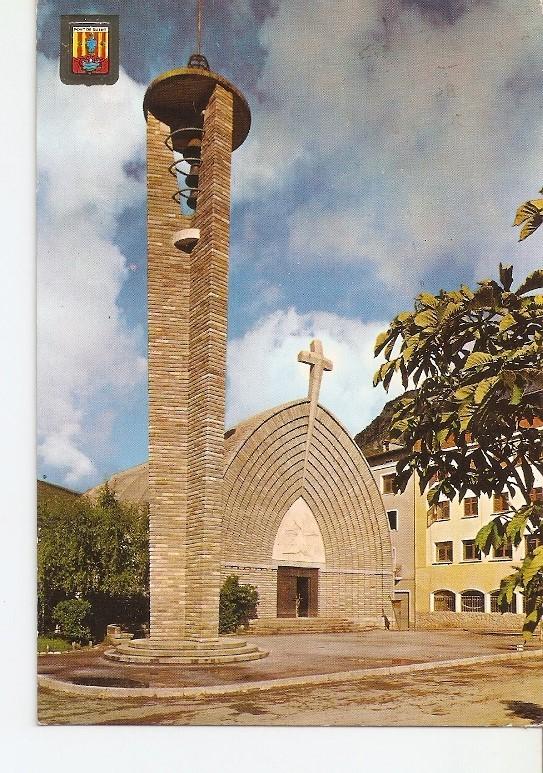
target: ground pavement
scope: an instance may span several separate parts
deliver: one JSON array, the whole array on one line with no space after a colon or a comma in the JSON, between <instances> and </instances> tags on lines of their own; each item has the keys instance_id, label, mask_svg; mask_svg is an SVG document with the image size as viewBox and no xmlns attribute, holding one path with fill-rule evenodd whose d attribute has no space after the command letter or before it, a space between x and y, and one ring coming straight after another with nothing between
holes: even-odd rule
<instances>
[{"instance_id":1,"label":"ground pavement","mask_svg":"<svg viewBox=\"0 0 543 773\"><path fill-rule=\"evenodd\" d=\"M201 690L230 689L278 679L292 679L289 689L258 690L244 695L205 695L176 698L125 695L68 695L40 688L39 721L45 724L220 724L377 725L522 725L543 723L542 659L517 660L516 645L521 641L518 636L476 634L459 631L374 631L345 634L306 634L253 637L260 648L271 651L268 659L225 667L171 667L118 664L106 660L99 649L39 657L39 672L61 681L84 684ZM382 668L495 655L516 658L506 662L456 666L445 669L386 675ZM316 685L302 683L321 674L358 672L358 678L342 678L340 684ZM372 675L360 677L360 669L381 669ZM539 643L533 643L530 654L537 654Z\"/></svg>"}]
</instances>

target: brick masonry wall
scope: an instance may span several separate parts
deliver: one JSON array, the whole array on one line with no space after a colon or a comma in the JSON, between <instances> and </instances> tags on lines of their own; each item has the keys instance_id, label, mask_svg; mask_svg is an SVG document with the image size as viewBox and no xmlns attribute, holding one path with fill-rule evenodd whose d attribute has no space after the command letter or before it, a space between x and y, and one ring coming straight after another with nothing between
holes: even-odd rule
<instances>
[{"instance_id":1,"label":"brick masonry wall","mask_svg":"<svg viewBox=\"0 0 543 773\"><path fill-rule=\"evenodd\" d=\"M259 604L257 610L257 615L259 619L270 618L277 618L277 570L270 568L254 568L241 564L233 566L223 566L221 573L221 584L230 575L236 575L239 579L240 583L253 585L257 588L259 596Z\"/></svg>"},{"instance_id":2,"label":"brick masonry wall","mask_svg":"<svg viewBox=\"0 0 543 773\"><path fill-rule=\"evenodd\" d=\"M380 578L369 577L362 575L320 570L319 577L318 616L324 618L345 618L355 620L363 620L381 618L383 606L388 610L388 604L383 605L380 586ZM221 573L221 583L230 575L237 575L241 584L251 584L257 588L259 595L258 619L272 619L277 617L277 569L270 567L249 567L241 563L223 566Z\"/></svg>"},{"instance_id":3,"label":"brick masonry wall","mask_svg":"<svg viewBox=\"0 0 543 773\"><path fill-rule=\"evenodd\" d=\"M190 257L190 320L188 486L187 549L190 556L187 575L186 618L187 634L194 639L218 637L222 503L222 484L224 465L224 430L226 354L231 160L233 108L232 94L217 84L205 112L196 224L200 231L200 238Z\"/></svg>"},{"instance_id":4,"label":"brick masonry wall","mask_svg":"<svg viewBox=\"0 0 543 773\"><path fill-rule=\"evenodd\" d=\"M191 222L181 216L179 206L171 199L177 188L175 178L167 172L173 156L163 143L170 130L149 113L147 125L148 254L148 289L149 425L150 578L151 635L159 640L183 638L185 622L186 564L187 459L188 441L189 268L188 257L172 245L172 233Z\"/></svg>"},{"instance_id":5,"label":"brick masonry wall","mask_svg":"<svg viewBox=\"0 0 543 773\"><path fill-rule=\"evenodd\" d=\"M394 620L389 600L385 598L383 590L388 587L387 577L383 577L383 584L380 577L362 575L364 574L335 572L332 570L319 572L319 616L332 618L341 617L356 620L381 618L383 609L392 622Z\"/></svg>"},{"instance_id":6,"label":"brick masonry wall","mask_svg":"<svg viewBox=\"0 0 543 773\"><path fill-rule=\"evenodd\" d=\"M520 632L524 621L524 614L502 613L434 612L416 614L416 628L421 629L433 630L453 628L460 629L467 629L477 631L494 631L499 632L503 631Z\"/></svg>"},{"instance_id":7,"label":"brick masonry wall","mask_svg":"<svg viewBox=\"0 0 543 773\"><path fill-rule=\"evenodd\" d=\"M355 619L381 616L383 610L393 620L390 598L393 592L391 548L386 516L376 484L360 451L339 423L325 409L318 408L305 484L302 476L307 432L308 402L304 400L289 404L267 413L260 423L253 423L238 439L237 450L229 450L229 462L225 471L222 540L223 574L236 573L242 582L251 582L257 586L262 600L258 617L276 617L276 572L270 575L274 540L284 515L296 499L303 496L316 519L323 539L327 564L319 573L319 615L325 617L346 617ZM240 567L250 564L269 568L267 572L227 569L225 564L236 564Z\"/></svg>"}]
</instances>

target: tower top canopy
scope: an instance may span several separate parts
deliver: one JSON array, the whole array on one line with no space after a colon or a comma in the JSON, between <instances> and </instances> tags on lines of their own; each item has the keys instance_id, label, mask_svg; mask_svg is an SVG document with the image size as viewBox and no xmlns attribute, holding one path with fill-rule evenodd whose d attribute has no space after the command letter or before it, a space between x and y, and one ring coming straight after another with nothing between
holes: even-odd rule
<instances>
[{"instance_id":1,"label":"tower top canopy","mask_svg":"<svg viewBox=\"0 0 543 773\"><path fill-rule=\"evenodd\" d=\"M238 89L225 78L201 66L193 66L173 70L163 73L151 82L145 94L143 106L146 119L149 112L159 120L171 127L185 123L190 124L194 119L207 105L216 85L220 85L233 94L233 127L232 150L238 148L246 138L250 128L251 116L247 101Z\"/></svg>"}]
</instances>

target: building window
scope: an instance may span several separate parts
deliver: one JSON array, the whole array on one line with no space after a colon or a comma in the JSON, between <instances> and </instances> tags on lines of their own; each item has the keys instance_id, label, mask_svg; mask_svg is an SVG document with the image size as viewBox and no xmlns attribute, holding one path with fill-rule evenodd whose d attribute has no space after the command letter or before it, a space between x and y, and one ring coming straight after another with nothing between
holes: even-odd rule
<instances>
[{"instance_id":1,"label":"building window","mask_svg":"<svg viewBox=\"0 0 543 773\"><path fill-rule=\"evenodd\" d=\"M461 612L484 612L484 593L471 589L461 593Z\"/></svg>"},{"instance_id":2,"label":"building window","mask_svg":"<svg viewBox=\"0 0 543 773\"><path fill-rule=\"evenodd\" d=\"M445 521L450 519L450 503L448 500L444 500L433 505L427 512L427 525L429 526L433 523L437 521Z\"/></svg>"},{"instance_id":3,"label":"building window","mask_svg":"<svg viewBox=\"0 0 543 773\"><path fill-rule=\"evenodd\" d=\"M470 517L474 516L478 514L478 497L466 497L464 500L464 517Z\"/></svg>"},{"instance_id":4,"label":"building window","mask_svg":"<svg viewBox=\"0 0 543 773\"><path fill-rule=\"evenodd\" d=\"M439 590L434 592L434 611L447 611L456 612L456 598L455 593L447 590Z\"/></svg>"},{"instance_id":5,"label":"building window","mask_svg":"<svg viewBox=\"0 0 543 773\"><path fill-rule=\"evenodd\" d=\"M452 541L447 541L443 542L435 542L436 552L436 563L452 563L453 559L453 545Z\"/></svg>"},{"instance_id":6,"label":"building window","mask_svg":"<svg viewBox=\"0 0 543 773\"><path fill-rule=\"evenodd\" d=\"M543 487L536 487L531 489L530 494L530 499L532 503L536 503L540 504L543 503Z\"/></svg>"},{"instance_id":7,"label":"building window","mask_svg":"<svg viewBox=\"0 0 543 773\"><path fill-rule=\"evenodd\" d=\"M463 540L463 561L481 561L481 553L479 549L476 545L474 540Z\"/></svg>"},{"instance_id":8,"label":"building window","mask_svg":"<svg viewBox=\"0 0 543 773\"><path fill-rule=\"evenodd\" d=\"M525 537L525 547L526 555L534 552L536 548L543 544L543 540L535 535L529 535Z\"/></svg>"},{"instance_id":9,"label":"building window","mask_svg":"<svg viewBox=\"0 0 543 773\"><path fill-rule=\"evenodd\" d=\"M509 496L507 492L503 492L498 494L494 494L493 501L493 509L494 513L498 513L505 512L509 510Z\"/></svg>"},{"instance_id":10,"label":"building window","mask_svg":"<svg viewBox=\"0 0 543 773\"><path fill-rule=\"evenodd\" d=\"M387 515L390 531L397 531L398 527L398 515L397 510L387 510Z\"/></svg>"},{"instance_id":11,"label":"building window","mask_svg":"<svg viewBox=\"0 0 543 773\"><path fill-rule=\"evenodd\" d=\"M396 475L394 474L387 474L382 476L382 494L394 494L394 486Z\"/></svg>"},{"instance_id":12,"label":"building window","mask_svg":"<svg viewBox=\"0 0 543 773\"><path fill-rule=\"evenodd\" d=\"M498 547L494 548L494 558L499 559L512 559L512 542L506 540Z\"/></svg>"},{"instance_id":13,"label":"building window","mask_svg":"<svg viewBox=\"0 0 543 773\"><path fill-rule=\"evenodd\" d=\"M516 596L513 594L511 603L507 604L505 600L502 605L499 604L498 599L500 590L495 590L490 595L490 604L491 612L509 612L516 613L517 611Z\"/></svg>"}]
</instances>

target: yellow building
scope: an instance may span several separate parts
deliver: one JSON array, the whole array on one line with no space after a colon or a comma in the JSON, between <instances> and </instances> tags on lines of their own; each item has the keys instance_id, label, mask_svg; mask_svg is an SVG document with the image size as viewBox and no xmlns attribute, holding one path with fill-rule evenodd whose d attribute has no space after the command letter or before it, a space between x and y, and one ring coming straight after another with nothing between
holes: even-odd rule
<instances>
[{"instance_id":1,"label":"yellow building","mask_svg":"<svg viewBox=\"0 0 543 773\"><path fill-rule=\"evenodd\" d=\"M426 495L419 493L417 485L415 501L415 602L417 625L421 627L437 626L445 623L462 627L520 627L524 611L522 594L515 592L508 614L501 615L497 600L500 583L525 557L531 537L527 536L518 546L506 545L498 551L492 550L489 555L481 554L475 545L475 537L478 531L496 515L508 508L509 504L520 506L524 499L518 495L509 502L507 493L492 497L466 497L463 502L443 500L428 510ZM543 498L543 480L537 472L532 497Z\"/></svg>"},{"instance_id":2,"label":"yellow building","mask_svg":"<svg viewBox=\"0 0 543 773\"><path fill-rule=\"evenodd\" d=\"M403 493L393 493L393 480L400 449L383 442L391 413L389 405L378 418L354 439L366 455L382 497L389 522L393 550L396 609L403 598L408 598L409 627L424 628L456 627L483 630L521 630L524 618L523 594L515 593L508 612L501 613L497 599L501 580L512 572L524 559L532 538L527 535L517 547L509 545L485 556L475 547L475 538L479 530L497 514L508 509L510 504L516 507L523 505L523 496L517 495L509 501L507 493L490 498L467 496L462 502L442 500L433 508L428 507L426 492L421 493L417 477L412 478ZM543 477L534 469L534 480L533 499L543 500Z\"/></svg>"}]
</instances>

